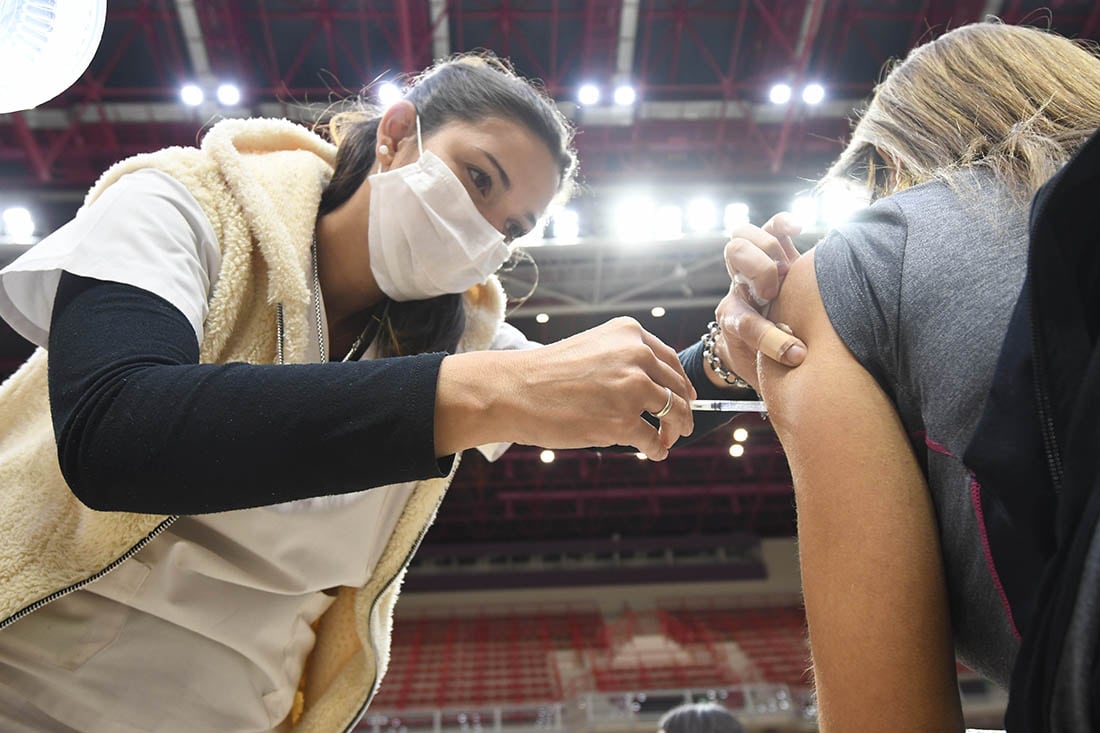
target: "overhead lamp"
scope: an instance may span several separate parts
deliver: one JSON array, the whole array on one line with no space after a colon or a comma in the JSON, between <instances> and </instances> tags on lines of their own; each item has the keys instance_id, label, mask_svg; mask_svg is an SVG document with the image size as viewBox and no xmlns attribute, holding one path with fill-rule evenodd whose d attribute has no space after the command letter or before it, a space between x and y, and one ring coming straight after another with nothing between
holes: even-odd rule
<instances>
[{"instance_id":1,"label":"overhead lamp","mask_svg":"<svg viewBox=\"0 0 1100 733\"><path fill-rule=\"evenodd\" d=\"M679 206L671 205L662 205L656 210L653 234L659 239L675 239L681 237L683 232L683 221L682 212Z\"/></svg>"},{"instance_id":2,"label":"overhead lamp","mask_svg":"<svg viewBox=\"0 0 1100 733\"><path fill-rule=\"evenodd\" d=\"M614 92L613 97L615 104L622 106L629 106L634 104L636 100L636 92L633 86L624 84L617 86Z\"/></svg>"},{"instance_id":3,"label":"overhead lamp","mask_svg":"<svg viewBox=\"0 0 1100 733\"><path fill-rule=\"evenodd\" d=\"M383 83L378 87L377 96L379 102L384 108L388 108L401 99L403 95L400 88L392 82L387 81Z\"/></svg>"},{"instance_id":4,"label":"overhead lamp","mask_svg":"<svg viewBox=\"0 0 1100 733\"><path fill-rule=\"evenodd\" d=\"M822 102L825 96L825 91L822 85L817 83L810 83L802 90L802 98L805 103L809 105L816 105Z\"/></svg>"},{"instance_id":5,"label":"overhead lamp","mask_svg":"<svg viewBox=\"0 0 1100 733\"><path fill-rule=\"evenodd\" d=\"M0 85L0 113L9 113L34 108L56 97L75 83L89 66L101 42L106 16L106 0L4 0L0 14L0 69L5 70Z\"/></svg>"},{"instance_id":6,"label":"overhead lamp","mask_svg":"<svg viewBox=\"0 0 1100 733\"><path fill-rule=\"evenodd\" d=\"M547 323L550 319L549 313L541 312L543 313L538 313L535 317L536 322L542 324Z\"/></svg>"},{"instance_id":7,"label":"overhead lamp","mask_svg":"<svg viewBox=\"0 0 1100 733\"><path fill-rule=\"evenodd\" d=\"M738 458L743 456L745 451L745 446L740 443L735 443L730 446L729 451L730 456L734 458Z\"/></svg>"},{"instance_id":8,"label":"overhead lamp","mask_svg":"<svg viewBox=\"0 0 1100 733\"><path fill-rule=\"evenodd\" d=\"M594 105L598 103L601 95L599 87L591 83L584 83L578 90L577 97L580 104L586 106Z\"/></svg>"},{"instance_id":9,"label":"overhead lamp","mask_svg":"<svg viewBox=\"0 0 1100 733\"><path fill-rule=\"evenodd\" d=\"M846 222L858 211L868 206L870 202L868 193L865 189L861 189L838 182L834 182L826 185L821 193L821 212L828 228L833 228Z\"/></svg>"},{"instance_id":10,"label":"overhead lamp","mask_svg":"<svg viewBox=\"0 0 1100 733\"><path fill-rule=\"evenodd\" d=\"M35 231L35 224L29 210L23 207L16 206L5 209L0 217L3 223L5 233L10 240L15 243L29 243Z\"/></svg>"},{"instance_id":11,"label":"overhead lamp","mask_svg":"<svg viewBox=\"0 0 1100 733\"><path fill-rule=\"evenodd\" d=\"M547 464L552 463L555 459L555 453L551 450L547 449L542 451L539 456L541 461Z\"/></svg>"},{"instance_id":12,"label":"overhead lamp","mask_svg":"<svg viewBox=\"0 0 1100 733\"><path fill-rule=\"evenodd\" d=\"M626 242L635 242L654 237L655 218L655 204L648 196L636 195L622 199L614 206L612 215L613 231L618 238Z\"/></svg>"},{"instance_id":13,"label":"overhead lamp","mask_svg":"<svg viewBox=\"0 0 1100 733\"><path fill-rule=\"evenodd\" d=\"M791 87L785 83L777 83L770 88L769 95L769 100L774 104L780 105L788 103L790 101L792 93Z\"/></svg>"},{"instance_id":14,"label":"overhead lamp","mask_svg":"<svg viewBox=\"0 0 1100 733\"><path fill-rule=\"evenodd\" d=\"M180 90L180 98L183 103L188 106L198 106L204 101L205 95L201 87L195 84L185 84Z\"/></svg>"},{"instance_id":15,"label":"overhead lamp","mask_svg":"<svg viewBox=\"0 0 1100 733\"><path fill-rule=\"evenodd\" d=\"M219 103L224 106L231 107L238 105L241 100L241 94L240 90L235 84L227 83L223 83L218 86L216 92L216 96Z\"/></svg>"},{"instance_id":16,"label":"overhead lamp","mask_svg":"<svg viewBox=\"0 0 1100 733\"><path fill-rule=\"evenodd\" d=\"M639 460L646 460L649 458L648 457L645 453L641 452L637 452L633 455Z\"/></svg>"},{"instance_id":17,"label":"overhead lamp","mask_svg":"<svg viewBox=\"0 0 1100 733\"><path fill-rule=\"evenodd\" d=\"M579 237L579 213L573 209L561 209L555 213L552 219L552 227L553 239L558 240L558 243L575 242Z\"/></svg>"},{"instance_id":18,"label":"overhead lamp","mask_svg":"<svg viewBox=\"0 0 1100 733\"><path fill-rule=\"evenodd\" d=\"M745 441L748 437L748 430L742 427L737 427L733 432L732 437L736 442L741 443Z\"/></svg>"},{"instance_id":19,"label":"overhead lamp","mask_svg":"<svg viewBox=\"0 0 1100 733\"><path fill-rule=\"evenodd\" d=\"M666 309L661 306L654 306L650 312L653 317L658 318L664 317L666 314Z\"/></svg>"},{"instance_id":20,"label":"overhead lamp","mask_svg":"<svg viewBox=\"0 0 1100 733\"><path fill-rule=\"evenodd\" d=\"M727 234L737 227L741 225L749 223L750 219L749 215L750 211L748 204L741 202L728 203L724 209L723 224L723 229Z\"/></svg>"},{"instance_id":21,"label":"overhead lamp","mask_svg":"<svg viewBox=\"0 0 1100 733\"><path fill-rule=\"evenodd\" d=\"M716 231L718 227L718 215L717 208L714 202L705 198L696 198L689 202L687 209L687 216L688 228L695 232L707 232Z\"/></svg>"},{"instance_id":22,"label":"overhead lamp","mask_svg":"<svg viewBox=\"0 0 1100 733\"><path fill-rule=\"evenodd\" d=\"M792 203L791 212L804 231L812 231L816 229L818 224L818 203L817 199L809 195L801 195L796 197Z\"/></svg>"}]
</instances>

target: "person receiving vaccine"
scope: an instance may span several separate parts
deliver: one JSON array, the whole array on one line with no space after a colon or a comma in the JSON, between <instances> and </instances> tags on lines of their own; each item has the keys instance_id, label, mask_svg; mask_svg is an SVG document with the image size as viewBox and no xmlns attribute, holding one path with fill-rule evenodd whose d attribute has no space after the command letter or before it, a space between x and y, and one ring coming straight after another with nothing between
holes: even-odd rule
<instances>
[{"instance_id":1,"label":"person receiving vaccine","mask_svg":"<svg viewBox=\"0 0 1100 733\"><path fill-rule=\"evenodd\" d=\"M330 140L283 120L225 120L211 127L198 148L171 148L125 160L103 174L75 218L0 273L0 315L39 348L0 391L0 728L8 732L339 731L352 730L377 690L388 663L391 614L407 565L430 525L464 449L511 442L556 448L625 445L661 461L675 441L693 431L689 400L727 394L703 372L699 346L679 356L629 318L535 349L504 321L504 294L494 273L509 256L511 242L529 231L571 187L575 166L570 130L551 101L495 58L465 56L439 63L411 84L402 100L380 113L347 110L332 119Z\"/></svg>"}]
</instances>

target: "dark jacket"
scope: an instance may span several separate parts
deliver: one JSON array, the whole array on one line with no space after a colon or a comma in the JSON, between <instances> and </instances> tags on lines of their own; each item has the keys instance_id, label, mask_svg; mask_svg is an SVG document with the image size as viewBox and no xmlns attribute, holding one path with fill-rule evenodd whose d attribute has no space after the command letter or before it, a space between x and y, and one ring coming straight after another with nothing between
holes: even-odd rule
<instances>
[{"instance_id":1,"label":"dark jacket","mask_svg":"<svg viewBox=\"0 0 1100 733\"><path fill-rule=\"evenodd\" d=\"M1006 725L1008 732L1100 730L1100 447L1100 219L1100 135L1096 133L1072 160L1036 194L1031 212L1028 274L1004 343L993 388L981 422L964 460L981 482L991 554L1022 639L1012 679Z\"/></svg>"}]
</instances>

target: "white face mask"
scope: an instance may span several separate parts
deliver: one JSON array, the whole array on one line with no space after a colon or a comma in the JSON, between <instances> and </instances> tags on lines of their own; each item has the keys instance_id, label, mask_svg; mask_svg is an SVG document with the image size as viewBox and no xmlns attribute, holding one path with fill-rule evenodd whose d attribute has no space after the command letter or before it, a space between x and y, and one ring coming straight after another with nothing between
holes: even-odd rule
<instances>
[{"instance_id":1,"label":"white face mask","mask_svg":"<svg viewBox=\"0 0 1100 733\"><path fill-rule=\"evenodd\" d=\"M448 293L460 293L486 280L510 255L503 236L480 213L461 182L453 172L437 155L422 148L419 118L417 118L417 139L420 156L414 163L370 175L369 252L371 270L381 290L395 301L421 300Z\"/></svg>"}]
</instances>

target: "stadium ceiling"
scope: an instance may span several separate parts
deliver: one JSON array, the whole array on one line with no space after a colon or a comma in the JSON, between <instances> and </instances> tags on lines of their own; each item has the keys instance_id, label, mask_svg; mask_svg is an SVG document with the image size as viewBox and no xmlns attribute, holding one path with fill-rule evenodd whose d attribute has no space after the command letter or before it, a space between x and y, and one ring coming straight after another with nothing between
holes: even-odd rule
<instances>
[{"instance_id":1,"label":"stadium ceiling","mask_svg":"<svg viewBox=\"0 0 1100 733\"><path fill-rule=\"evenodd\" d=\"M1100 4L1082 0L559 0L112 0L102 46L87 73L67 93L37 110L0 116L0 188L62 193L83 190L110 163L127 155L173 144L193 144L202 126L220 116L277 115L310 120L329 105L375 82L412 73L454 52L486 48L511 59L522 74L539 79L576 122L585 180L595 187L648 175L683 180L747 180L814 176L838 150L854 105L868 96L885 62L944 29L990 16L1047 25L1066 35L1093 39L1100 30ZM631 108L581 108L574 102L579 87L588 81L602 87L607 100L614 84L633 83L639 99ZM243 94L239 104L223 108L212 102L190 109L179 102L180 87L189 81L204 87L211 100L216 83L235 82ZM770 104L769 86L783 80L796 89L812 81L824 84L828 97L820 106Z\"/></svg>"},{"instance_id":2,"label":"stadium ceiling","mask_svg":"<svg viewBox=\"0 0 1100 733\"><path fill-rule=\"evenodd\" d=\"M126 156L170 145L194 145L204 128L219 117L260 115L314 122L340 100L415 72L452 53L486 48L511 59L520 74L539 79L576 126L583 183L577 205L587 221L607 212L617 193L643 181L661 198L708 194L720 201L746 200L758 223L821 173L840 150L854 110L869 96L886 63L944 30L991 16L1047 27L1073 38L1100 39L1100 2L1078 0L110 0L103 43L88 72L67 93L35 110L0 116L0 206L18 202L34 210L40 232L49 232L71 217L88 187L108 165ZM767 425L753 418L750 447L740 459L729 456L730 430L662 465L627 457L568 452L548 467L537 463L537 453L519 448L496 465L468 457L433 535L441 542L465 542L481 536L506 541L627 534L713 533L735 529L763 535L793 532L792 502L779 449ZM726 286L719 236L625 246L605 231L575 247L533 247L540 289L512 317L531 337L550 342L622 312L634 315L656 334L679 349L696 339ZM522 296L537 276L523 264L505 278L511 295ZM0 333L0 363L12 368L23 356L9 334ZM214 89L224 82L238 85L242 99L228 106L217 103ZM184 83L201 86L208 101L190 108L179 97ZM610 101L615 85L632 84L638 99L625 107ZM800 92L809 82L823 85L826 99L815 105L801 103ZM582 107L576 95L586 82L600 87L602 102ZM772 104L768 91L782 81L795 93L788 104ZM653 304L667 308L663 319L649 314Z\"/></svg>"}]
</instances>

